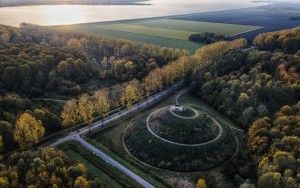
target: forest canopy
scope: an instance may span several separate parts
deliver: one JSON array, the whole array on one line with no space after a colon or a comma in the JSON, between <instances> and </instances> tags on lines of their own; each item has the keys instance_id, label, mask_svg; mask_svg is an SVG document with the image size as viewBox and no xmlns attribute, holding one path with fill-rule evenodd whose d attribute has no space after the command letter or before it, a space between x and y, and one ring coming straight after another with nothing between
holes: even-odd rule
<instances>
[{"instance_id":1,"label":"forest canopy","mask_svg":"<svg viewBox=\"0 0 300 188\"><path fill-rule=\"evenodd\" d=\"M254 43L256 46L255 50L234 49L223 53L222 58L217 58L204 70L194 72L192 79L193 81L190 93L195 96L214 107L215 109L229 117L247 132L247 144L245 144L246 149L249 153L244 151L240 156L230 162L227 166L227 175L235 180L245 178L251 178L251 174L248 169L253 165L257 176L257 184L259 188L272 187L289 187L294 188L299 187L300 181L299 154L300 140L299 136L300 120L299 112L300 98L300 32L299 27L293 29L261 34L257 36ZM245 157L250 154L254 164L249 164L249 158Z\"/></svg>"}]
</instances>

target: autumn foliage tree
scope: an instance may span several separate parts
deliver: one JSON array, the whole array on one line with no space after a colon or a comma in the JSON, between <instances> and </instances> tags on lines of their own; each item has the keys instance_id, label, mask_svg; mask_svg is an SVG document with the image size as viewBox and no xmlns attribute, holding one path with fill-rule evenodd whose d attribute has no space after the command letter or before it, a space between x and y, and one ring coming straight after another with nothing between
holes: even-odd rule
<instances>
[{"instance_id":1,"label":"autumn foliage tree","mask_svg":"<svg viewBox=\"0 0 300 188\"><path fill-rule=\"evenodd\" d=\"M61 117L63 121L63 125L66 127L73 125L76 123L78 123L80 119L78 108L78 104L76 100L74 99L67 101L65 105L64 104L63 109L61 113Z\"/></svg>"},{"instance_id":2,"label":"autumn foliage tree","mask_svg":"<svg viewBox=\"0 0 300 188\"><path fill-rule=\"evenodd\" d=\"M136 102L142 97L143 93L143 91L141 85L139 81L134 79L135 80L130 81L124 89L122 96L122 100L123 104L127 106L129 108L131 108L134 102Z\"/></svg>"},{"instance_id":3,"label":"autumn foliage tree","mask_svg":"<svg viewBox=\"0 0 300 188\"><path fill-rule=\"evenodd\" d=\"M297 187L300 183L298 176L300 172L300 168L297 161L299 158L299 154L298 150L300 146L299 130L300 122L300 101L295 106L284 106L271 118L264 117L253 122L253 123L249 130L248 137L248 145L254 160L257 165L259 187Z\"/></svg>"},{"instance_id":4,"label":"autumn foliage tree","mask_svg":"<svg viewBox=\"0 0 300 188\"><path fill-rule=\"evenodd\" d=\"M78 108L79 114L83 121L89 124L87 125L90 126L94 117L93 116L94 112L95 114L95 105L91 99L90 95L84 94L80 97L78 104Z\"/></svg>"},{"instance_id":5,"label":"autumn foliage tree","mask_svg":"<svg viewBox=\"0 0 300 188\"><path fill-rule=\"evenodd\" d=\"M95 101L94 105L95 105L94 107L96 112L103 117L104 116L109 112L110 106L110 100L108 96L108 92L105 90L98 90L100 91L96 91L94 95L94 99Z\"/></svg>"},{"instance_id":6,"label":"autumn foliage tree","mask_svg":"<svg viewBox=\"0 0 300 188\"><path fill-rule=\"evenodd\" d=\"M16 123L14 133L14 138L16 142L18 142L21 148L24 149L31 147L34 144L38 143L44 135L45 131L41 121L37 119L30 114L26 112L22 114L21 114L17 120Z\"/></svg>"},{"instance_id":7,"label":"autumn foliage tree","mask_svg":"<svg viewBox=\"0 0 300 188\"><path fill-rule=\"evenodd\" d=\"M200 178L197 183L196 186L196 188L206 188L207 187L206 184L205 180L201 178Z\"/></svg>"}]
</instances>

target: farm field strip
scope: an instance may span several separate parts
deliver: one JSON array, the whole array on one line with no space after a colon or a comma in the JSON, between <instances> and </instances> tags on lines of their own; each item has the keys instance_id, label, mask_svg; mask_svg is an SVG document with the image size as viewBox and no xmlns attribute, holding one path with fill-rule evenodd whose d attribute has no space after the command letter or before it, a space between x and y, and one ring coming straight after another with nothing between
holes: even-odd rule
<instances>
[{"instance_id":1,"label":"farm field strip","mask_svg":"<svg viewBox=\"0 0 300 188\"><path fill-rule=\"evenodd\" d=\"M165 19L161 18L163 19L152 19L144 20L140 21L130 22L127 24L135 25L151 27L161 28L175 30L181 30L192 33L214 32L214 33L226 35L226 36L233 35L238 33L245 32L258 29L262 27L259 26L247 25L232 24L220 23L207 22L197 21L181 20L173 19Z\"/></svg>"},{"instance_id":2,"label":"farm field strip","mask_svg":"<svg viewBox=\"0 0 300 188\"><path fill-rule=\"evenodd\" d=\"M120 31L132 32L134 33L145 34L155 36L159 36L163 37L179 39L183 40L187 40L188 38L192 33L192 32L182 30L168 29L156 27L152 27L136 25L132 24L108 24L110 25L96 26L94 27L99 28L103 28L115 30Z\"/></svg>"}]
</instances>

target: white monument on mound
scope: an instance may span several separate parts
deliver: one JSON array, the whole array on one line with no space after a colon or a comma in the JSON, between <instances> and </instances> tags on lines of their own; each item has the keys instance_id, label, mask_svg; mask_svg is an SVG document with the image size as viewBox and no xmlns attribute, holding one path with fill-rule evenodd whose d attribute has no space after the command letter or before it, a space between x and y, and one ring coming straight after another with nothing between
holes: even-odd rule
<instances>
[{"instance_id":1,"label":"white monument on mound","mask_svg":"<svg viewBox=\"0 0 300 188\"><path fill-rule=\"evenodd\" d=\"M181 112L185 110L185 108L179 105L179 104L176 100L176 104L172 106L171 107L171 111L172 111L175 112L173 111L177 112Z\"/></svg>"}]
</instances>

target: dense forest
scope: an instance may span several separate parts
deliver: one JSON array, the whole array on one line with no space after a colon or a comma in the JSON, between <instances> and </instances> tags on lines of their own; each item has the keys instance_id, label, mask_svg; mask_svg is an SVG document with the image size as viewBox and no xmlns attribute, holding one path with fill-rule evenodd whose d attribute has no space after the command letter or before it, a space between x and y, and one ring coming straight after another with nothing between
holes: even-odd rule
<instances>
[{"instance_id":1,"label":"dense forest","mask_svg":"<svg viewBox=\"0 0 300 188\"><path fill-rule=\"evenodd\" d=\"M0 149L4 157L1 165L0 176L0 187L100 187L99 181L90 178L84 165L72 162L60 151L52 149L47 149L32 151L32 147L39 143L44 138L68 127L76 125L81 122L90 123L94 117L103 116L116 107L123 106L129 107L143 96L157 91L168 85L182 79L186 69L182 69L189 61L188 52L180 50L164 48L121 40L110 39L75 33L69 33L29 24L23 24L18 28L0 26L0 129ZM163 79L155 80L155 76L159 76ZM9 153L17 148L19 152Z\"/></svg>"},{"instance_id":2,"label":"dense forest","mask_svg":"<svg viewBox=\"0 0 300 188\"><path fill-rule=\"evenodd\" d=\"M300 115L299 111L300 89L300 27L292 29L262 34L257 36L254 42L256 49L234 49L227 52L220 58L214 59L206 69L194 73L192 77L193 81L192 85L191 94L201 99L229 117L233 120L243 129L248 132L247 145L257 173L258 187L299 187L300 181L299 177L300 169L299 163L300 131ZM248 158L244 158L244 164L231 163L227 165L229 173L237 180L236 174L245 178L252 177L248 174L245 174L247 166L245 164Z\"/></svg>"},{"instance_id":3,"label":"dense forest","mask_svg":"<svg viewBox=\"0 0 300 188\"><path fill-rule=\"evenodd\" d=\"M139 43L84 34L67 32L29 24L23 24L18 28L0 26L0 147L3 155L18 148L19 152L14 154L1 165L0 176L0 184L4 187L20 187L25 186L34 187L38 184L48 187L82 187L97 186L99 182L88 177L85 167L81 164L72 163L62 152L52 149L26 152L46 137L54 133L85 122L90 125L95 118L107 116L110 111L117 108L129 108L144 97L157 92L181 80L191 85L190 93L199 98L232 119L243 129L248 132L247 145L257 176L259 187L297 187L299 183L299 141L300 59L300 28L269 33L258 35L254 42L256 49L244 49L247 44L245 39L218 42L205 46L192 55L183 50L165 48ZM232 177L237 174L248 178L251 170L238 171L233 167L237 161L229 163L227 175ZM245 169L245 164L239 164L240 168Z\"/></svg>"},{"instance_id":4,"label":"dense forest","mask_svg":"<svg viewBox=\"0 0 300 188\"><path fill-rule=\"evenodd\" d=\"M15 124L22 114L26 112L38 121L40 121L45 129L42 135L48 135L63 129L60 116L60 113L65 102L68 99L91 93L98 97L101 93L101 89L106 88L104 92L109 92L110 98L121 93L123 88L122 83L128 82L134 78L140 80L147 76L150 71L163 66L182 57L187 55L187 52L175 49L161 48L154 46L124 41L71 33L60 32L29 24L22 24L19 29L5 26L0 26L0 37L1 41L0 46L0 113L1 135L7 139L3 139L5 151L13 149L16 144L13 140ZM108 105L113 108L123 101L115 101L116 103ZM155 90L153 87L151 91Z\"/></svg>"}]
</instances>

